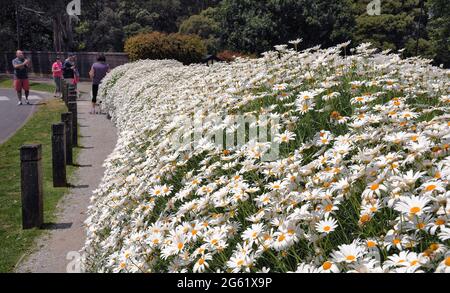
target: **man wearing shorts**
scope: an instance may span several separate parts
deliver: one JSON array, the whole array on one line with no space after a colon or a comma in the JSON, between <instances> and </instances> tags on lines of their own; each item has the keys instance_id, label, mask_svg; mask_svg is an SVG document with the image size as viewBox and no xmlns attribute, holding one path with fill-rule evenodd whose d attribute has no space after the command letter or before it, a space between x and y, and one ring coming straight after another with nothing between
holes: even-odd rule
<instances>
[{"instance_id":1,"label":"man wearing shorts","mask_svg":"<svg viewBox=\"0 0 450 293\"><path fill-rule=\"evenodd\" d=\"M22 100L22 91L26 92L25 93L26 102L29 106L30 103L28 99L29 95L30 88L28 76L28 71L30 64L30 60L26 59L22 51L18 50L16 53L16 58L12 62L14 69L14 87L17 93L17 96L19 101L18 106L23 105Z\"/></svg>"}]
</instances>

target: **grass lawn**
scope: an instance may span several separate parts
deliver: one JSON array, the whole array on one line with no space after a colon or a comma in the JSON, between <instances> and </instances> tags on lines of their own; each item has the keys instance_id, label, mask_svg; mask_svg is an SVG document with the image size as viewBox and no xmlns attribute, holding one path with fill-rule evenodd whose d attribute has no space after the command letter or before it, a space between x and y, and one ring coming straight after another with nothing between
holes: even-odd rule
<instances>
[{"instance_id":1,"label":"grass lawn","mask_svg":"<svg viewBox=\"0 0 450 293\"><path fill-rule=\"evenodd\" d=\"M31 90L38 91L53 93L55 90L55 86L51 85L52 84L40 83L30 81L30 84ZM0 78L0 88L13 88L13 80L10 78L2 78L4 77Z\"/></svg>"},{"instance_id":2,"label":"grass lawn","mask_svg":"<svg viewBox=\"0 0 450 293\"><path fill-rule=\"evenodd\" d=\"M51 134L51 124L59 122L61 113L67 112L65 105L59 100L52 100L41 106L25 126L6 142L0 146L0 265L0 272L9 272L13 270L15 265L22 255L32 248L33 242L37 236L44 232L36 229L34 230L23 231L21 227L21 205L20 164L19 149L21 145L31 143L39 143L43 145L44 202L45 216L45 223L51 223L55 220L54 215L55 208L58 202L61 198L68 190L67 188L53 188L52 179ZM73 172L75 167L68 167L68 173L69 177ZM75 149L75 159L77 154L77 149Z\"/></svg>"}]
</instances>

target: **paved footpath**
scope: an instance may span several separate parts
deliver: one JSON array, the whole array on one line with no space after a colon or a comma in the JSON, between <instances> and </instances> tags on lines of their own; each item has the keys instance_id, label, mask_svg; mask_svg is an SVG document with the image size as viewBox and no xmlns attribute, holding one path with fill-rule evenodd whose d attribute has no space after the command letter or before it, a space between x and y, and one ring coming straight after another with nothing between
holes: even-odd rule
<instances>
[{"instance_id":1,"label":"paved footpath","mask_svg":"<svg viewBox=\"0 0 450 293\"><path fill-rule=\"evenodd\" d=\"M84 95L78 102L81 150L76 163L81 167L76 170L74 178L70 178L70 183L75 186L61 201L58 206L57 222L54 227L50 227L49 232L37 240L36 250L26 257L16 266L16 272L49 273L67 273L67 266L74 260L67 257L69 252L78 252L84 246L85 238L85 231L84 222L87 217L86 212L89 205L93 190L97 189L104 173L103 162L115 147L117 138L116 129L111 121L107 120L105 115L90 115L90 103L88 95ZM87 88L80 88L83 92L88 92Z\"/></svg>"},{"instance_id":2,"label":"paved footpath","mask_svg":"<svg viewBox=\"0 0 450 293\"><path fill-rule=\"evenodd\" d=\"M18 103L17 94L14 90L10 89L0 89L0 144L1 144L8 140L17 130L21 128L32 115L38 107L39 103L46 98L50 97L50 94L42 93L31 92L29 98L31 105L27 105L19 106L16 104ZM25 101L25 98L22 99Z\"/></svg>"}]
</instances>

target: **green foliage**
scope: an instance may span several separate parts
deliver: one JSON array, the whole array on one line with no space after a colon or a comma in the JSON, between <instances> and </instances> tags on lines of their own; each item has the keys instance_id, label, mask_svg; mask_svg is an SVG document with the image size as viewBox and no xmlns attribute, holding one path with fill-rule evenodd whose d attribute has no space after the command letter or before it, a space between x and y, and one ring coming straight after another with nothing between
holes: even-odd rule
<instances>
[{"instance_id":1,"label":"green foliage","mask_svg":"<svg viewBox=\"0 0 450 293\"><path fill-rule=\"evenodd\" d=\"M436 63L439 64L444 64L445 67L450 67L450 1L446 0L430 0L430 8L431 20L429 24L429 33L434 54Z\"/></svg>"},{"instance_id":2,"label":"green foliage","mask_svg":"<svg viewBox=\"0 0 450 293\"><path fill-rule=\"evenodd\" d=\"M131 60L148 59L172 59L177 60L186 64L196 63L200 62L207 52L206 45L198 35L185 35L177 33L172 34L168 34L157 32L151 32L137 35L128 39L125 44L125 52L127 52Z\"/></svg>"},{"instance_id":3,"label":"green foliage","mask_svg":"<svg viewBox=\"0 0 450 293\"><path fill-rule=\"evenodd\" d=\"M356 29L354 39L356 43L370 42L376 47L384 50L389 49L397 51L405 48L405 56L413 56L418 54L426 57L430 57L430 45L426 43L427 37L426 31L427 17L427 12L425 4L421 10L421 1L417 0L405 0L401 1L395 0L385 0L381 2L381 15L374 15L372 16L367 14L367 6L371 0L355 1L354 9L358 16L356 18Z\"/></svg>"},{"instance_id":4,"label":"green foliage","mask_svg":"<svg viewBox=\"0 0 450 293\"><path fill-rule=\"evenodd\" d=\"M214 54L224 50L253 53L260 53L272 49L274 45L285 44L292 39L303 38L302 49L320 44L327 47L350 40L353 47L364 42L371 42L376 48L397 50L404 49L403 56L408 57L418 55L432 59L438 64L450 65L450 2L446 0L381 0L381 15L370 16L367 12L367 5L371 0L163 0L100 0L83 2L81 16L68 22L64 9L69 0L22 0L19 11L21 48L27 50L54 51L57 46L55 37L59 37L62 50L101 51L122 51L126 39L139 34L157 31L168 33L197 34L204 40L209 53ZM17 39L15 13L16 1L5 2L0 11L0 51L13 51L17 49ZM60 30L55 32L55 24Z\"/></svg>"},{"instance_id":5,"label":"green foliage","mask_svg":"<svg viewBox=\"0 0 450 293\"><path fill-rule=\"evenodd\" d=\"M88 21L81 21L76 28L77 35L78 33L79 43L86 44L81 48L88 51L96 51L100 50L105 52L110 51L123 51L124 33L122 28L120 19L116 13L110 8L106 8L100 12L98 19L90 22Z\"/></svg>"},{"instance_id":6,"label":"green foliage","mask_svg":"<svg viewBox=\"0 0 450 293\"><path fill-rule=\"evenodd\" d=\"M201 37L205 42L208 48L208 52L213 53L217 53L219 46L220 41L219 37L220 31L219 23L214 19L217 10L213 8L209 8L201 12L200 14L192 16L181 23L179 31L182 34L195 34Z\"/></svg>"},{"instance_id":7,"label":"green foliage","mask_svg":"<svg viewBox=\"0 0 450 293\"><path fill-rule=\"evenodd\" d=\"M288 0L284 1L274 0L259 1L255 0L224 0L219 7L218 19L221 30L221 38L225 47L234 50L259 53L271 49L275 45L282 44L294 39L303 38L305 47L320 44L327 46L350 39L350 35L353 19L350 2L346 0L329 1L323 0Z\"/></svg>"}]
</instances>

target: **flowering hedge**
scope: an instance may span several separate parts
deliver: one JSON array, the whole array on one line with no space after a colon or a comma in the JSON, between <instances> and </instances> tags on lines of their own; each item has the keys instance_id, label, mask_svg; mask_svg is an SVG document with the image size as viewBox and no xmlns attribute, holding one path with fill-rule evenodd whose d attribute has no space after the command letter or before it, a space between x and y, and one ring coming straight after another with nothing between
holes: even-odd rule
<instances>
[{"instance_id":1,"label":"flowering hedge","mask_svg":"<svg viewBox=\"0 0 450 293\"><path fill-rule=\"evenodd\" d=\"M106 173L102 183L93 197L87 222L88 238L85 246L87 271L106 272L434 272L449 272L449 255L450 172L449 71L430 66L427 60L415 59L402 60L397 54L377 53L366 44L359 46L354 55L344 57L341 53L346 44L327 49L313 48L300 52L282 46L258 59L240 59L230 64L221 63L208 67L199 65L185 66L175 61L142 61L118 67L108 76L101 90L105 107L118 127L119 139L115 150L105 163ZM224 150L207 139L201 140L195 148L177 147L172 135L179 131L190 136L194 131L183 122L188 118L204 121L213 113L241 113L258 116L268 115L280 133L273 139L280 144L280 158L272 163L260 160L269 147L252 139L242 146ZM228 129L236 126L226 119L221 125L202 124L200 131L205 136L218 129Z\"/></svg>"}]
</instances>

